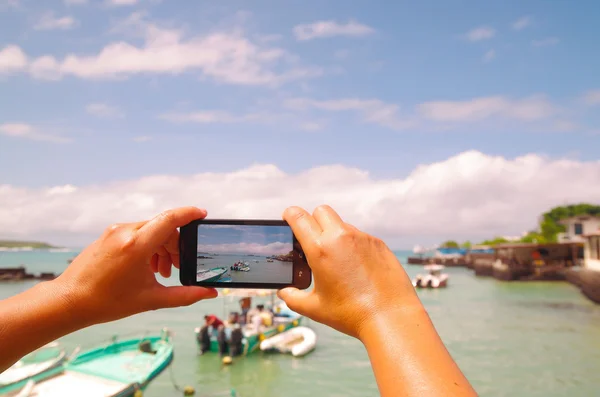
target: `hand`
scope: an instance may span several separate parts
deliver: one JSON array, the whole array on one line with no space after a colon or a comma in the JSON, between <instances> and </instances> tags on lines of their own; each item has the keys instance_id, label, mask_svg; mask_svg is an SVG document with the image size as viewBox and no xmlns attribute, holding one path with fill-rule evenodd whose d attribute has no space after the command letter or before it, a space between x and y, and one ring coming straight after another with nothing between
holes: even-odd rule
<instances>
[{"instance_id":1,"label":"hand","mask_svg":"<svg viewBox=\"0 0 600 397\"><path fill-rule=\"evenodd\" d=\"M141 312L163 308L189 305L203 299L217 297L217 291L211 288L189 287L180 286L168 287L162 285L156 280L155 273L159 272L164 277L170 277L172 264L179 268L178 228L196 219L200 219L206 217L206 211L192 206L166 211L149 221L125 224L117 224L107 228L103 235L83 251L59 277L51 282L65 299L73 314L88 325L120 319Z\"/></svg>"},{"instance_id":2,"label":"hand","mask_svg":"<svg viewBox=\"0 0 600 397\"><path fill-rule=\"evenodd\" d=\"M288 208L284 213L283 217L289 224L302 247L313 273L315 287L310 291L303 291L293 288L287 288L280 291L279 295L291 309L352 336L360 338L362 329L365 325L377 322L378 317L408 309L422 307L410 280L395 256L382 241L363 232L344 222L334 210L327 206L321 206L316 209L312 216L303 209L296 207Z\"/></svg>"}]
</instances>

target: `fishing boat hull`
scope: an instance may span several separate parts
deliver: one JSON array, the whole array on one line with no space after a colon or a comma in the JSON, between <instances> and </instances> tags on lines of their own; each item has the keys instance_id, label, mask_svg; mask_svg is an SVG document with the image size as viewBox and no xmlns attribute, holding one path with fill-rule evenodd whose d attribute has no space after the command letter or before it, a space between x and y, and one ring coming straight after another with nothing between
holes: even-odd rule
<instances>
[{"instance_id":1,"label":"fishing boat hull","mask_svg":"<svg viewBox=\"0 0 600 397\"><path fill-rule=\"evenodd\" d=\"M29 380L36 376L53 370L63 365L67 358L65 350L58 347L58 343L52 343L43 347L24 357L4 372L0 374L0 390L9 386Z\"/></svg>"},{"instance_id":2,"label":"fishing boat hull","mask_svg":"<svg viewBox=\"0 0 600 397\"><path fill-rule=\"evenodd\" d=\"M200 272L197 272L196 279L197 282L203 281L204 282L213 282L219 280L228 270L224 267L213 268L208 270L204 270Z\"/></svg>"},{"instance_id":3,"label":"fishing boat hull","mask_svg":"<svg viewBox=\"0 0 600 397\"><path fill-rule=\"evenodd\" d=\"M412 283L415 288L432 288L434 289L439 288L443 288L447 287L448 277L447 275L441 275L440 277L430 276L431 275L423 276L419 275L413 279Z\"/></svg>"},{"instance_id":4,"label":"fishing boat hull","mask_svg":"<svg viewBox=\"0 0 600 397\"><path fill-rule=\"evenodd\" d=\"M0 390L0 395L13 397L53 397L77 395L84 395L88 397L130 397L139 390L144 390L154 378L170 365L173 359L173 348L171 342L163 337L155 337L127 340L118 342L80 354L72 361L60 367L34 377L28 381L36 383L33 387L25 381ZM26 394L27 388L32 389Z\"/></svg>"},{"instance_id":5,"label":"fishing boat hull","mask_svg":"<svg viewBox=\"0 0 600 397\"><path fill-rule=\"evenodd\" d=\"M304 356L314 350L316 346L316 335L312 329L303 326L293 328L264 340L260 344L260 350L265 351L277 351L281 353L289 353L296 357Z\"/></svg>"}]
</instances>

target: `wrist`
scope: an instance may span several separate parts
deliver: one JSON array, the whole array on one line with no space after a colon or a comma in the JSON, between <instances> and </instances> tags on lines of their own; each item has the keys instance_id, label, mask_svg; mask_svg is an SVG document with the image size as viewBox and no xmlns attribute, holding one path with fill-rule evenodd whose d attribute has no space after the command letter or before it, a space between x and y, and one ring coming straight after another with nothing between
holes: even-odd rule
<instances>
[{"instance_id":1,"label":"wrist","mask_svg":"<svg viewBox=\"0 0 600 397\"><path fill-rule=\"evenodd\" d=\"M415 302L407 305L401 305L396 308L377 312L367 320L363 324L359 331L358 338L367 348L370 341L381 340L385 334L394 333L397 335L404 329L418 327L424 324L432 324L427 311L419 300Z\"/></svg>"},{"instance_id":2,"label":"wrist","mask_svg":"<svg viewBox=\"0 0 600 397\"><path fill-rule=\"evenodd\" d=\"M78 288L60 277L50 281L46 281L37 285L41 292L41 296L45 296L51 302L54 309L58 311L60 316L65 319L65 323L69 324L72 330L84 328L93 324L88 318L83 304L84 300Z\"/></svg>"}]
</instances>

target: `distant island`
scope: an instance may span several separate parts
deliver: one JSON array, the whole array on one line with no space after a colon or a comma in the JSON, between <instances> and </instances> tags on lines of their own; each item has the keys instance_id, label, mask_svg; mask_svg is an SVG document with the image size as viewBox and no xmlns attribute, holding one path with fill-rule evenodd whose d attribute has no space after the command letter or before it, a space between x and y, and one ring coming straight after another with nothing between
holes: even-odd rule
<instances>
[{"instance_id":1,"label":"distant island","mask_svg":"<svg viewBox=\"0 0 600 397\"><path fill-rule=\"evenodd\" d=\"M0 240L0 248L24 248L41 249L45 249L60 248L43 242L31 241L22 241L4 240Z\"/></svg>"},{"instance_id":2,"label":"distant island","mask_svg":"<svg viewBox=\"0 0 600 397\"><path fill-rule=\"evenodd\" d=\"M289 254L273 256L272 258L279 261L288 262L293 262L293 252L294 252L293 250L288 253Z\"/></svg>"}]
</instances>

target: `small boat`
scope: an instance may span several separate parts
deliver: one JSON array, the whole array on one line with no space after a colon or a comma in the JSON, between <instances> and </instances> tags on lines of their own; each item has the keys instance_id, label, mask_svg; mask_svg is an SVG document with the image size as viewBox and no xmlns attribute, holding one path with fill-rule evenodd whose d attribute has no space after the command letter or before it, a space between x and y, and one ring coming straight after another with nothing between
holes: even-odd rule
<instances>
[{"instance_id":1,"label":"small boat","mask_svg":"<svg viewBox=\"0 0 600 397\"><path fill-rule=\"evenodd\" d=\"M203 281L206 282L216 281L228 271L225 267L217 267L211 269L201 270L197 272L197 282Z\"/></svg>"},{"instance_id":2,"label":"small boat","mask_svg":"<svg viewBox=\"0 0 600 397\"><path fill-rule=\"evenodd\" d=\"M301 326L299 327L295 327L264 340L260 344L260 349L263 351L278 351L281 353L290 353L295 357L304 356L316 348L316 335L314 331L307 327Z\"/></svg>"},{"instance_id":3,"label":"small boat","mask_svg":"<svg viewBox=\"0 0 600 397\"><path fill-rule=\"evenodd\" d=\"M0 390L5 387L30 379L37 375L61 366L67 358L65 350L61 348L58 342L53 342L33 352L22 358L2 373L0 373Z\"/></svg>"},{"instance_id":4,"label":"small boat","mask_svg":"<svg viewBox=\"0 0 600 397\"><path fill-rule=\"evenodd\" d=\"M417 288L439 288L447 286L448 276L447 274L442 274L441 271L446 267L442 265L433 264L424 266L424 270L428 271L428 275L418 274L412 281L413 286Z\"/></svg>"},{"instance_id":5,"label":"small boat","mask_svg":"<svg viewBox=\"0 0 600 397\"><path fill-rule=\"evenodd\" d=\"M255 263L259 263L259 260L254 260Z\"/></svg>"},{"instance_id":6,"label":"small boat","mask_svg":"<svg viewBox=\"0 0 600 397\"><path fill-rule=\"evenodd\" d=\"M242 271L246 272L250 271L250 268L247 262L243 262L239 261L235 263L230 267L230 270L235 271Z\"/></svg>"},{"instance_id":7,"label":"small boat","mask_svg":"<svg viewBox=\"0 0 600 397\"><path fill-rule=\"evenodd\" d=\"M4 388L0 388L0 395L8 397L55 397L84 395L88 397L130 397L139 391L144 391L151 381L171 364L173 357L173 346L168 332L164 331L162 335L119 341L115 338L110 344L84 352L61 366L33 377Z\"/></svg>"},{"instance_id":8,"label":"small boat","mask_svg":"<svg viewBox=\"0 0 600 397\"><path fill-rule=\"evenodd\" d=\"M273 259L267 259L267 262L274 262Z\"/></svg>"}]
</instances>

